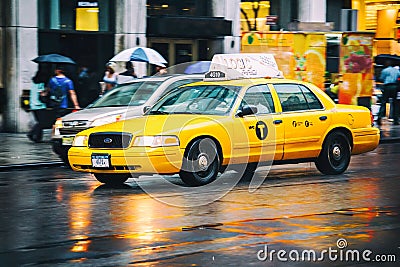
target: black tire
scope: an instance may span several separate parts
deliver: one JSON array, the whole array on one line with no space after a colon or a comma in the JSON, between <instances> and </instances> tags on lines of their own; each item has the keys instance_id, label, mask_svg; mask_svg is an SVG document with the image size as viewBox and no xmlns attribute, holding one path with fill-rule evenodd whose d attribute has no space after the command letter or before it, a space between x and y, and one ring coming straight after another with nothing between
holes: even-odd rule
<instances>
[{"instance_id":1,"label":"black tire","mask_svg":"<svg viewBox=\"0 0 400 267\"><path fill-rule=\"evenodd\" d=\"M220 166L220 161L215 142L209 138L203 138L195 141L187 150L184 157L181 171L179 172L180 177L184 183L190 186L197 186L204 185L210 183L216 179Z\"/></svg>"},{"instance_id":2,"label":"black tire","mask_svg":"<svg viewBox=\"0 0 400 267\"><path fill-rule=\"evenodd\" d=\"M69 163L68 156L68 148L66 151L62 151L59 155L60 158L64 163L67 167L71 168Z\"/></svg>"},{"instance_id":3,"label":"black tire","mask_svg":"<svg viewBox=\"0 0 400 267\"><path fill-rule=\"evenodd\" d=\"M120 185L122 184L130 178L130 175L128 174L104 174L94 173L95 178L100 182L109 185Z\"/></svg>"},{"instance_id":4,"label":"black tire","mask_svg":"<svg viewBox=\"0 0 400 267\"><path fill-rule=\"evenodd\" d=\"M68 151L70 147L71 146L62 146L61 141L61 139L52 142L52 148L53 152L57 154L67 167L71 167L70 166L68 158Z\"/></svg>"},{"instance_id":5,"label":"black tire","mask_svg":"<svg viewBox=\"0 0 400 267\"><path fill-rule=\"evenodd\" d=\"M319 171L324 174L339 174L343 173L347 169L350 162L351 154L351 150L350 143L348 137L344 133L340 132L333 132L328 135L323 144L323 147L321 152L315 163L316 166Z\"/></svg>"}]
</instances>

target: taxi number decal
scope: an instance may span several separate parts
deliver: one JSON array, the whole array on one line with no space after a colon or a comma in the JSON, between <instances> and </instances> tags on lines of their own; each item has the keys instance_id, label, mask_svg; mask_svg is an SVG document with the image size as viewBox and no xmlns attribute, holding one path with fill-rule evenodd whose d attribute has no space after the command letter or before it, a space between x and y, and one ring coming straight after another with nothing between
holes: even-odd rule
<instances>
[{"instance_id":1,"label":"taxi number decal","mask_svg":"<svg viewBox=\"0 0 400 267\"><path fill-rule=\"evenodd\" d=\"M258 121L256 124L255 131L256 129L256 134L258 138L258 139L263 140L267 137L268 133L268 128L266 124L262 121Z\"/></svg>"},{"instance_id":2,"label":"taxi number decal","mask_svg":"<svg viewBox=\"0 0 400 267\"><path fill-rule=\"evenodd\" d=\"M307 120L303 122L301 121L292 121L292 126L295 127L299 127L303 125L306 127L314 126L313 125L313 123Z\"/></svg>"}]
</instances>

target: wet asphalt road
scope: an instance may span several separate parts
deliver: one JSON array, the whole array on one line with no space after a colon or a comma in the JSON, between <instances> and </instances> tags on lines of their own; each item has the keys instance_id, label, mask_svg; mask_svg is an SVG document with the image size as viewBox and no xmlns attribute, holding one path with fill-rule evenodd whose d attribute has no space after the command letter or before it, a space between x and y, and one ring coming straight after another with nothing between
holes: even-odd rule
<instances>
[{"instance_id":1,"label":"wet asphalt road","mask_svg":"<svg viewBox=\"0 0 400 267\"><path fill-rule=\"evenodd\" d=\"M49 168L0 172L0 266L222 266L400 266L400 177L399 173L400 157L400 144L382 144L373 152L353 157L348 172L339 176L322 176L312 164L274 166L270 172L262 168L257 171L256 178L268 177L255 192L249 192L249 181L242 181L224 196L205 205L191 206L193 201L200 203L222 193L215 187L197 194L188 195L177 191L171 192L160 183L160 177L141 177L140 182L153 188L153 196L147 195L134 179L130 179L125 186L117 188L101 185L89 174L76 173L64 167ZM339 259L349 250L372 251L365 260ZM315 251L317 258L313 261L296 259L296 255L305 251ZM329 249L337 250L330 257L322 252ZM179 184L179 177L168 177L169 181ZM376 262L382 258L393 261L395 256L397 262ZM236 176L233 172L225 176Z\"/></svg>"}]
</instances>

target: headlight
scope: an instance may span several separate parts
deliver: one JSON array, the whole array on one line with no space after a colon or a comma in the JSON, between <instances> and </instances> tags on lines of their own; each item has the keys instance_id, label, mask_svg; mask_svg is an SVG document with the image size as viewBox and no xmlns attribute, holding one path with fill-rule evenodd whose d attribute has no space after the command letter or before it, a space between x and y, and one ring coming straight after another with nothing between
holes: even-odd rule
<instances>
[{"instance_id":1,"label":"headlight","mask_svg":"<svg viewBox=\"0 0 400 267\"><path fill-rule=\"evenodd\" d=\"M73 141L72 146L77 147L83 147L87 146L87 144L88 136L84 135L79 135L81 136L75 136L74 140Z\"/></svg>"},{"instance_id":2,"label":"headlight","mask_svg":"<svg viewBox=\"0 0 400 267\"><path fill-rule=\"evenodd\" d=\"M157 136L137 136L133 142L133 146L158 147L175 146L179 146L179 140L177 136L163 136L159 135Z\"/></svg>"},{"instance_id":3,"label":"headlight","mask_svg":"<svg viewBox=\"0 0 400 267\"><path fill-rule=\"evenodd\" d=\"M62 128L63 127L62 120L61 118L57 118L56 122L54 123L53 128L52 134L53 136L60 135L60 128Z\"/></svg>"},{"instance_id":4,"label":"headlight","mask_svg":"<svg viewBox=\"0 0 400 267\"><path fill-rule=\"evenodd\" d=\"M122 119L122 115L120 114L118 115L108 116L106 117L97 119L92 122L91 126L93 127L115 122L120 121Z\"/></svg>"}]
</instances>

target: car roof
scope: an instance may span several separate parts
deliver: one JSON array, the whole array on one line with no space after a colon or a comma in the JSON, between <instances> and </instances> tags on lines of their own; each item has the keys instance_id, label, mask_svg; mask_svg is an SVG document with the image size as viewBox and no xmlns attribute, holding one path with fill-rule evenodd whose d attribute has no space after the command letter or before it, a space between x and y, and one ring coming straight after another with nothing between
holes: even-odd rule
<instances>
[{"instance_id":1,"label":"car roof","mask_svg":"<svg viewBox=\"0 0 400 267\"><path fill-rule=\"evenodd\" d=\"M139 82L156 81L164 81L175 78L184 79L197 78L201 79L204 78L204 75L194 74L166 74L168 75L163 75L145 76L146 77L136 79L122 83L118 84L118 86L122 86L124 85L131 84Z\"/></svg>"}]
</instances>

